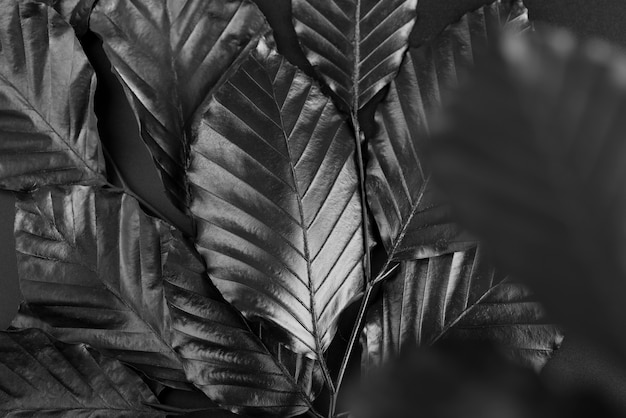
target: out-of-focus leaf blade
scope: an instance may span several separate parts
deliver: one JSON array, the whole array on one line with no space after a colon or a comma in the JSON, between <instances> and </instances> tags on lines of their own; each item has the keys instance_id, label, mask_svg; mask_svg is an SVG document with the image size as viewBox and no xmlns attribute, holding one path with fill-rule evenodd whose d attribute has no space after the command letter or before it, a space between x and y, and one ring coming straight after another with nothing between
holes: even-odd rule
<instances>
[{"instance_id":1,"label":"out-of-focus leaf blade","mask_svg":"<svg viewBox=\"0 0 626 418\"><path fill-rule=\"evenodd\" d=\"M498 1L463 16L460 21L449 26L436 38L419 48L411 48L407 54L397 77L391 84L387 95L377 108L374 133L368 140L369 154L366 185L368 200L390 260L423 258L466 249L473 244L471 238L454 223L448 206L438 197L430 179L430 171L423 159L424 149L430 145L430 125L436 123L447 91L458 83L458 79L473 66L475 50L485 47L490 40L496 39L503 27L512 26L517 32L528 27L527 13L520 1L507 2Z\"/></svg>"},{"instance_id":2,"label":"out-of-focus leaf blade","mask_svg":"<svg viewBox=\"0 0 626 418\"><path fill-rule=\"evenodd\" d=\"M466 251L453 253L421 260L405 261L395 276L384 283L380 294L369 312L362 338L364 348L363 367L366 372L382 365L404 351L415 347L428 346L444 340L462 343L467 341L488 342L505 350L521 363L540 369L560 344L562 338L558 328L547 321L544 311L527 287L513 281L497 271L486 261L481 249L477 247Z\"/></svg>"},{"instance_id":3,"label":"out-of-focus leaf blade","mask_svg":"<svg viewBox=\"0 0 626 418\"><path fill-rule=\"evenodd\" d=\"M6 417L41 416L74 416L123 417L165 417L165 414L151 408L146 404L157 404L158 400L142 380L130 370L116 360L104 357L82 344L70 345L56 341L40 330L28 328L28 330L0 332L0 413Z\"/></svg>"},{"instance_id":4,"label":"out-of-focus leaf blade","mask_svg":"<svg viewBox=\"0 0 626 418\"><path fill-rule=\"evenodd\" d=\"M219 0L102 0L97 3L90 20L90 28L102 38L105 51L117 76L120 80L139 120L142 137L152 154L168 193L178 208L186 209L188 194L184 173L188 160L188 149L191 120L209 92L232 64L266 29L264 17L250 0L223 1Z\"/></svg>"},{"instance_id":5,"label":"out-of-focus leaf blade","mask_svg":"<svg viewBox=\"0 0 626 418\"><path fill-rule=\"evenodd\" d=\"M364 105L379 91L395 77L408 45L408 38L415 22L417 0L292 0L292 7L295 29L300 42L309 61L348 109L356 111Z\"/></svg>"},{"instance_id":6,"label":"out-of-focus leaf blade","mask_svg":"<svg viewBox=\"0 0 626 418\"><path fill-rule=\"evenodd\" d=\"M522 38L504 37L481 62L449 112L449 123L434 154L435 177L450 194L464 222L480 236L499 263L518 278L526 280L545 301L546 305L560 322L592 339L622 352L626 346L623 330L626 324L623 297L626 292L626 268L623 260L626 163L626 127L622 116L626 100L626 61L623 55L600 41L578 45L570 33L546 31Z\"/></svg>"},{"instance_id":7,"label":"out-of-focus leaf blade","mask_svg":"<svg viewBox=\"0 0 626 418\"><path fill-rule=\"evenodd\" d=\"M12 190L24 190L50 184L95 184L104 182L104 166L93 108L93 98L96 82L94 73L70 25L51 8L44 4L17 0L0 0L0 37L0 188Z\"/></svg>"},{"instance_id":8,"label":"out-of-focus leaf blade","mask_svg":"<svg viewBox=\"0 0 626 418\"><path fill-rule=\"evenodd\" d=\"M211 399L236 412L256 416L260 413L284 417L302 414L308 410L313 397L319 392L322 377L317 362L302 355L294 354L278 345L279 353L272 353L251 331L241 315L226 302L207 278L204 264L181 239L172 240L164 273L166 298L171 311L173 332L173 345L182 358L188 378Z\"/></svg>"},{"instance_id":9,"label":"out-of-focus leaf blade","mask_svg":"<svg viewBox=\"0 0 626 418\"><path fill-rule=\"evenodd\" d=\"M209 274L226 299L251 319L257 317L269 320L289 331L292 350L315 357L327 348L334 334L339 313L363 290L363 237L357 175L354 156L354 141L345 120L314 82L279 55L269 41L263 39L226 83L217 90L199 124L197 136L191 146L191 160L188 172L193 198L191 210L197 223L196 243L207 264Z\"/></svg>"}]
</instances>

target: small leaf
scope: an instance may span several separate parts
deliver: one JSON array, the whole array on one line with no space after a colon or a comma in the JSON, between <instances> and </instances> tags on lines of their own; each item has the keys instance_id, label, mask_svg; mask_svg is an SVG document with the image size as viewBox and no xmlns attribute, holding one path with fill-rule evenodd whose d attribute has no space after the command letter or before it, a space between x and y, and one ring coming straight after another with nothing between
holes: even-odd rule
<instances>
[{"instance_id":1,"label":"small leaf","mask_svg":"<svg viewBox=\"0 0 626 418\"><path fill-rule=\"evenodd\" d=\"M466 249L474 245L471 238L455 224L449 206L444 204L432 184L430 171L423 159L425 149L430 145L431 125L436 125L446 91L457 85L459 78L473 66L475 50L485 47L489 40L495 39L503 27L513 27L517 32L528 27L527 13L520 1L506 3L497 1L463 16L460 21L449 26L436 38L419 48L410 48L397 77L391 84L387 96L376 109L374 134L368 138L369 154L366 185L368 200L390 261L423 258Z\"/></svg>"},{"instance_id":2,"label":"small leaf","mask_svg":"<svg viewBox=\"0 0 626 418\"><path fill-rule=\"evenodd\" d=\"M292 0L292 8L296 33L308 59L330 87L339 97L347 109L356 111L366 104L371 98L395 77L408 45L408 38L415 22L417 0Z\"/></svg>"},{"instance_id":3,"label":"small leaf","mask_svg":"<svg viewBox=\"0 0 626 418\"><path fill-rule=\"evenodd\" d=\"M0 188L12 190L24 190L51 184L96 184L104 182L104 161L102 156L93 108L93 98L96 83L94 73L70 25L52 9L43 4L16 0L0 0L0 33L0 134Z\"/></svg>"},{"instance_id":4,"label":"small leaf","mask_svg":"<svg viewBox=\"0 0 626 418\"><path fill-rule=\"evenodd\" d=\"M135 0L100 0L93 11L89 27L102 38L105 52L123 86L140 124L142 138L152 154L168 193L174 203L184 211L189 200L184 171L188 161L188 145L190 141L190 126L194 115L209 92L228 69L244 51L255 44L255 39L267 30L263 16L254 4L248 0L223 1L217 0L165 0L161 1Z\"/></svg>"},{"instance_id":5,"label":"small leaf","mask_svg":"<svg viewBox=\"0 0 626 418\"><path fill-rule=\"evenodd\" d=\"M560 344L562 337L557 327L548 323L543 309L526 287L511 280L491 267L479 247L469 250L427 259L403 262L397 274L383 283L381 294L370 310L362 337L362 343L364 347L363 366L366 371L379 367L407 349L415 347L432 345L442 340L461 342L472 341L489 342L505 350L521 363L540 369Z\"/></svg>"},{"instance_id":6,"label":"small leaf","mask_svg":"<svg viewBox=\"0 0 626 418\"><path fill-rule=\"evenodd\" d=\"M334 335L339 314L363 289L363 236L353 138L344 118L330 101L309 78L279 55L268 41L262 39L241 66L214 94L198 126L197 136L191 147L191 160L188 173L193 199L190 209L197 223L196 243L207 264L209 274L226 299L250 319L264 318L282 327L291 335L289 342L294 351L317 357L327 348Z\"/></svg>"},{"instance_id":7,"label":"small leaf","mask_svg":"<svg viewBox=\"0 0 626 418\"><path fill-rule=\"evenodd\" d=\"M0 331L0 413L6 417L37 416L74 416L123 417L164 417L165 414L151 408L146 404L157 404L158 400L140 378L116 360L104 357L82 344L70 345L56 341L37 328L19 331Z\"/></svg>"}]
</instances>

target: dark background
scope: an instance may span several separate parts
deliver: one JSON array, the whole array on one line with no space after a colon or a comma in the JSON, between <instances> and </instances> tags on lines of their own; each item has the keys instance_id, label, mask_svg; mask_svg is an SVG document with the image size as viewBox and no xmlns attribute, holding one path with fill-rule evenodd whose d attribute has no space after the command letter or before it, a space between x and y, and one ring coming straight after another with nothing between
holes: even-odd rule
<instances>
[{"instance_id":1,"label":"dark background","mask_svg":"<svg viewBox=\"0 0 626 418\"><path fill-rule=\"evenodd\" d=\"M83 40L84 47L97 72L98 84L96 103L101 139L132 190L161 211L180 228L189 229L189 221L170 204L166 197L150 156L140 138L137 124L119 83L109 70L109 65L101 49L99 40L89 33ZM626 0L525 0L533 22L545 22L569 28L582 37L600 37L622 46L626 46ZM576 337L568 336L562 349L542 372L547 382L557 387L591 386L618 402L623 403L626 411L626 401L621 399L626 391L626 371L615 366L610 357L598 351L592 341L580 341ZM3 268L2 287L0 291L0 328L8 326L17 309L20 298L19 294L13 236L14 198L10 193L0 191L0 258ZM435 35L447 25L469 11L489 2L482 0L420 0L418 7L418 20L410 41L415 47ZM289 1L259 0L257 2L268 16L271 24L280 32L277 36L278 48L296 64L302 67L306 65L289 23ZM113 172L109 164L109 173Z\"/></svg>"}]
</instances>

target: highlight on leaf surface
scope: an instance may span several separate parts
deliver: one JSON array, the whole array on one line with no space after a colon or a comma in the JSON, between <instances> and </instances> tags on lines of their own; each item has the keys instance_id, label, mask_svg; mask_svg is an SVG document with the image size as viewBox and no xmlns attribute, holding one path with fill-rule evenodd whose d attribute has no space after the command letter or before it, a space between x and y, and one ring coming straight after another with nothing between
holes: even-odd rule
<instances>
[{"instance_id":1,"label":"highlight on leaf surface","mask_svg":"<svg viewBox=\"0 0 626 418\"><path fill-rule=\"evenodd\" d=\"M526 37L507 37L494 45L448 111L449 124L434 155L437 179L447 191L458 209L459 217L482 238L499 263L517 277L527 281L541 296L559 321L596 341L604 341L623 350L626 345L623 330L625 316L623 300L626 284L622 250L624 246L623 215L626 199L624 191L626 145L623 112L626 101L626 59L622 53L600 41L590 41L580 44L567 31L541 31ZM579 308L593 305L593 310Z\"/></svg>"},{"instance_id":2,"label":"highlight on leaf surface","mask_svg":"<svg viewBox=\"0 0 626 418\"><path fill-rule=\"evenodd\" d=\"M197 225L196 246L206 261L209 274L226 299L250 319L261 318L272 322L289 332L289 343L294 351L316 358L328 347L335 332L339 314L363 290L363 235L353 137L343 116L312 80L277 53L271 40L264 38L212 97L198 126L191 150L188 174L193 200L190 208Z\"/></svg>"},{"instance_id":3,"label":"highlight on leaf surface","mask_svg":"<svg viewBox=\"0 0 626 418\"><path fill-rule=\"evenodd\" d=\"M40 3L17 0L1 0L0 6L0 123L0 188L21 191L52 184L101 184L105 182L105 170L93 107L93 99L96 83L94 73L70 25L50 7Z\"/></svg>"},{"instance_id":4,"label":"highlight on leaf surface","mask_svg":"<svg viewBox=\"0 0 626 418\"><path fill-rule=\"evenodd\" d=\"M0 413L6 417L31 416L94 416L115 418L120 417L165 417L165 414L151 408L148 404L158 404L158 400L145 383L129 369L116 360L105 357L83 344L72 345L59 342L37 328L18 331L0 331Z\"/></svg>"},{"instance_id":5,"label":"highlight on leaf surface","mask_svg":"<svg viewBox=\"0 0 626 418\"><path fill-rule=\"evenodd\" d=\"M169 386L184 389L195 385L216 402L231 410L257 414L261 412L289 416L306 411L319 388L319 368L313 360L283 352L288 362L281 363L250 330L240 314L225 301L209 280L202 260L177 232L163 222L145 215L133 198L125 194L87 187L43 189L23 198L17 205L16 238L21 289L26 303L12 325L17 328L40 327L65 342L85 342L139 370L150 378Z\"/></svg>"},{"instance_id":6,"label":"highlight on leaf surface","mask_svg":"<svg viewBox=\"0 0 626 418\"><path fill-rule=\"evenodd\" d=\"M268 30L262 14L250 0L223 1L219 0L166 0L162 1L136 0L103 0L97 2L90 19L90 29L102 38L104 50L112 65L112 69L119 79L139 121L142 138L148 147L159 170L167 192L175 205L185 211L189 200L184 172L190 158L188 154L192 120L210 91L245 51L254 46L257 38Z\"/></svg>"},{"instance_id":7,"label":"highlight on leaf surface","mask_svg":"<svg viewBox=\"0 0 626 418\"><path fill-rule=\"evenodd\" d=\"M292 0L292 10L295 29L299 40L309 61L332 90L338 95L346 109L356 112L362 107L379 91L395 77L408 45L408 38L415 22L417 0Z\"/></svg>"}]
</instances>

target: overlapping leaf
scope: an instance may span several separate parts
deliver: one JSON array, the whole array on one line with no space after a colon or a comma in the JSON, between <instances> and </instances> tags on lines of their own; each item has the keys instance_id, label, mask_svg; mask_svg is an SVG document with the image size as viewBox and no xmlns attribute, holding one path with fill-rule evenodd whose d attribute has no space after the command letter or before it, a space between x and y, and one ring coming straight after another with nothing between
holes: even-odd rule
<instances>
[{"instance_id":1,"label":"overlapping leaf","mask_svg":"<svg viewBox=\"0 0 626 418\"><path fill-rule=\"evenodd\" d=\"M431 345L441 340L490 342L506 350L516 359L537 369L541 368L560 344L562 338L557 328L548 323L543 309L526 287L509 279L490 267L480 247L461 252L453 253L427 259L403 262L399 271L394 277L384 282L380 297L376 300L369 313L362 337L362 343L364 347L363 366L366 371L375 368L396 357L400 352L414 347Z\"/></svg>"},{"instance_id":2,"label":"overlapping leaf","mask_svg":"<svg viewBox=\"0 0 626 418\"><path fill-rule=\"evenodd\" d=\"M0 413L6 417L39 416L74 416L123 417L157 417L166 415L151 408L146 404L158 404L157 398L140 378L116 360L104 357L83 345L69 345L56 341L40 330L28 329L29 330L0 332Z\"/></svg>"},{"instance_id":3,"label":"overlapping leaf","mask_svg":"<svg viewBox=\"0 0 626 418\"><path fill-rule=\"evenodd\" d=\"M90 28L102 37L105 51L123 85L140 123L142 137L150 150L169 194L175 204L184 209L188 200L184 172L188 159L189 128L194 114L210 90L239 56L266 29L262 14L250 0L223 1L217 0L168 0L155 2L146 0L102 0L97 3L90 20Z\"/></svg>"},{"instance_id":4,"label":"overlapping leaf","mask_svg":"<svg viewBox=\"0 0 626 418\"><path fill-rule=\"evenodd\" d=\"M626 148L623 112L626 101L625 65L623 54L598 41L580 45L567 32L544 32L522 38L505 37L482 62L450 111L450 125L440 144L435 167L437 178L449 192L465 222L481 236L498 261L518 277L528 280L564 324L599 341L609 339L607 346L626 347L623 331L625 315L623 297L626 291L626 271L623 260L624 228ZM594 309L580 309L586 305Z\"/></svg>"},{"instance_id":5,"label":"overlapping leaf","mask_svg":"<svg viewBox=\"0 0 626 418\"><path fill-rule=\"evenodd\" d=\"M291 334L290 344L297 352L317 356L328 346L333 336L339 314L362 289L363 238L353 140L348 126L333 104L306 75L291 65L275 51L269 41L261 40L241 66L215 93L198 127L197 139L192 143L189 176L193 199L191 210L197 223L197 246L204 257L211 277L224 296L249 318L260 317L278 324Z\"/></svg>"},{"instance_id":6,"label":"overlapping leaf","mask_svg":"<svg viewBox=\"0 0 626 418\"><path fill-rule=\"evenodd\" d=\"M54 8L74 29L78 36L83 35L88 29L89 20L92 8L93 8L97 0L42 0L41 2L45 3Z\"/></svg>"},{"instance_id":7,"label":"overlapping leaf","mask_svg":"<svg viewBox=\"0 0 626 418\"><path fill-rule=\"evenodd\" d=\"M1 0L0 5L1 12L0 19L0 187L12 190L23 190L49 184L95 184L104 182L104 167L93 109L93 98L96 83L94 73L70 25L51 8L44 4L17 0Z\"/></svg>"},{"instance_id":8,"label":"overlapping leaf","mask_svg":"<svg viewBox=\"0 0 626 418\"><path fill-rule=\"evenodd\" d=\"M527 13L520 1L508 2L497 1L464 16L460 21L447 27L437 38L419 48L411 48L404 61L397 78L391 83L387 96L379 105L375 117L375 131L368 140L369 152L366 187L369 204L379 228L383 243L390 259L399 260L429 257L465 249L471 244L471 239L452 220L449 208L441 202L432 186L430 171L424 161L424 150L430 143L430 125L436 123L445 91L456 85L460 76L473 66L475 50L486 46L489 40L495 40L503 26L511 25L518 31L528 27Z\"/></svg>"},{"instance_id":9,"label":"overlapping leaf","mask_svg":"<svg viewBox=\"0 0 626 418\"><path fill-rule=\"evenodd\" d=\"M408 45L408 38L415 22L417 0L292 0L292 9L296 33L308 59L330 87L339 97L347 108L355 112L368 102L372 97L394 78L399 68Z\"/></svg>"}]
</instances>

